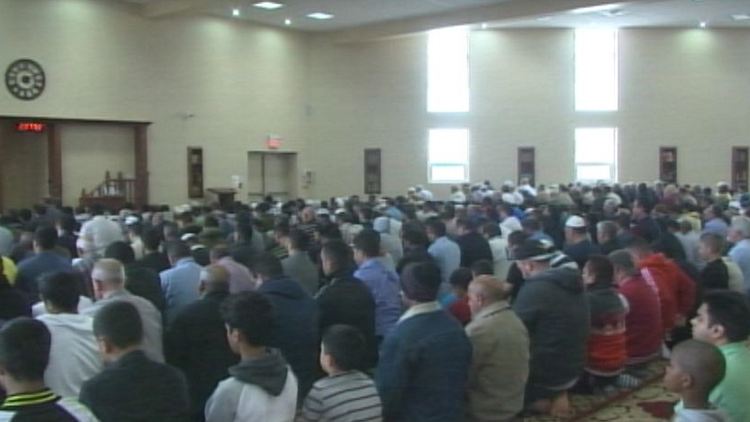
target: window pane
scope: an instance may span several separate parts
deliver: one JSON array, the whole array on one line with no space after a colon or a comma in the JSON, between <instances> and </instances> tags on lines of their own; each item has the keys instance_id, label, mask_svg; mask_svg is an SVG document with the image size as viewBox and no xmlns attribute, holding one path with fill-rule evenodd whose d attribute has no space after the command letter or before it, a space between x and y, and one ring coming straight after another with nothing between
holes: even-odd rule
<instances>
[{"instance_id":1,"label":"window pane","mask_svg":"<svg viewBox=\"0 0 750 422\"><path fill-rule=\"evenodd\" d=\"M576 110L601 111L614 111L618 109L618 54L617 49L618 39L616 29L580 29L575 31L575 68L576 74L575 78Z\"/></svg>"},{"instance_id":2,"label":"window pane","mask_svg":"<svg viewBox=\"0 0 750 422\"><path fill-rule=\"evenodd\" d=\"M430 165L430 183L451 182L463 182L467 180L466 169L465 165Z\"/></svg>"},{"instance_id":3,"label":"window pane","mask_svg":"<svg viewBox=\"0 0 750 422\"><path fill-rule=\"evenodd\" d=\"M576 181L612 181L612 170L610 165L576 165Z\"/></svg>"},{"instance_id":4,"label":"window pane","mask_svg":"<svg viewBox=\"0 0 750 422\"><path fill-rule=\"evenodd\" d=\"M615 128L581 128L576 130L575 135L575 159L576 163L606 163L615 164L616 157Z\"/></svg>"},{"instance_id":5,"label":"window pane","mask_svg":"<svg viewBox=\"0 0 750 422\"><path fill-rule=\"evenodd\" d=\"M469 112L468 31L465 27L455 27L431 31L428 36L428 76L427 103L428 112Z\"/></svg>"},{"instance_id":6,"label":"window pane","mask_svg":"<svg viewBox=\"0 0 750 422\"><path fill-rule=\"evenodd\" d=\"M469 131L466 129L433 129L429 131L429 144L428 159L430 164L468 164L468 141Z\"/></svg>"}]
</instances>

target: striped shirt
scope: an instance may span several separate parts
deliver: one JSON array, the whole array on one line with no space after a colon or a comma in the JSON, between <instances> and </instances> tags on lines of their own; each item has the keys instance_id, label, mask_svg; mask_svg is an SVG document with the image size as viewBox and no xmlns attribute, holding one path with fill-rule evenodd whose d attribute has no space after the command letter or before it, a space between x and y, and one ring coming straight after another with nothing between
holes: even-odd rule
<instances>
[{"instance_id":1,"label":"striped shirt","mask_svg":"<svg viewBox=\"0 0 750 422\"><path fill-rule=\"evenodd\" d=\"M301 421L308 422L318 421L323 422L382 422L382 405L373 381L364 374L358 371L351 371L324 378L315 383L304 402Z\"/></svg>"}]
</instances>

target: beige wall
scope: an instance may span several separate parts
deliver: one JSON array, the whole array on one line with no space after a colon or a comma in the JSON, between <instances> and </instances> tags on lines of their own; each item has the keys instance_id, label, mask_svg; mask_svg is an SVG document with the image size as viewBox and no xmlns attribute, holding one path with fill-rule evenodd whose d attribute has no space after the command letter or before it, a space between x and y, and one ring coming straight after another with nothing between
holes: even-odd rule
<instances>
[{"instance_id":1,"label":"beige wall","mask_svg":"<svg viewBox=\"0 0 750 422\"><path fill-rule=\"evenodd\" d=\"M427 130L431 127L465 126L471 129L471 179L515 180L517 146L537 146L537 180L542 183L569 181L573 176L573 136L575 127L610 125L619 127L620 181L656 179L658 145L678 146L680 182L712 182L728 179L731 145L749 144L745 134L750 133L750 55L750 30L630 29L620 32L620 111L613 113L577 113L573 110L574 50L572 29L473 31L471 37L471 113L464 116L432 116L426 113L426 34L355 44L333 44L326 35L313 35L205 16L190 16L151 20L142 18L130 6L103 0L3 0L0 4L0 65L21 57L32 57L44 65L48 79L47 91L34 102L15 101L4 89L0 89L0 115L143 120L154 122L149 129L151 202L175 204L186 201L186 147L204 147L205 187L229 186L232 174L247 179L247 151L264 150L268 133L284 137L282 150L299 152L299 176L313 170L313 186L298 191L309 198L363 192L363 150L372 147L382 148L384 194L402 193L408 186L427 183ZM63 132L65 201L72 201L81 187L97 184L108 166L131 172L132 150L118 129L100 129L107 131L70 136ZM119 139L85 148L86 139ZM446 194L448 186L431 186L434 191Z\"/></svg>"}]
</instances>

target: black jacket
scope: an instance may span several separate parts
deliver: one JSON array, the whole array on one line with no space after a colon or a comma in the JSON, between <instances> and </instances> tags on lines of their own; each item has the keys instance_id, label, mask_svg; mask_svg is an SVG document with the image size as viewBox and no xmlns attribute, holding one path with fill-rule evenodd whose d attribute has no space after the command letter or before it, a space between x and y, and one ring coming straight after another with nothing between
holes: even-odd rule
<instances>
[{"instance_id":1,"label":"black jacket","mask_svg":"<svg viewBox=\"0 0 750 422\"><path fill-rule=\"evenodd\" d=\"M187 385L181 372L170 366L149 360L143 352L139 350L128 353L106 368L100 373L83 384L80 393L80 401L91 409L98 419L109 422L158 421L163 422L183 422L188 420L189 408L189 399Z\"/></svg>"},{"instance_id":2,"label":"black jacket","mask_svg":"<svg viewBox=\"0 0 750 422\"><path fill-rule=\"evenodd\" d=\"M203 298L184 307L176 316L166 330L165 350L167 362L182 370L186 376L190 392L193 415L202 417L205 403L221 380L226 379L228 368L240 362L238 356L233 353L227 343L225 325L220 313L221 303L230 295L226 292L212 292L206 294Z\"/></svg>"},{"instance_id":3,"label":"black jacket","mask_svg":"<svg viewBox=\"0 0 750 422\"><path fill-rule=\"evenodd\" d=\"M529 334L531 355L529 383L550 387L558 386L577 378L583 369L589 326L589 308L582 281L578 270L565 267L549 269L527 278L513 305L513 309L526 326Z\"/></svg>"},{"instance_id":4,"label":"black jacket","mask_svg":"<svg viewBox=\"0 0 750 422\"><path fill-rule=\"evenodd\" d=\"M480 234L476 232L469 232L457 238L457 243L460 248L461 254L461 267L470 268L476 261L483 260L489 260L491 264L493 261L493 257L491 249L487 240Z\"/></svg>"},{"instance_id":5,"label":"black jacket","mask_svg":"<svg viewBox=\"0 0 750 422\"><path fill-rule=\"evenodd\" d=\"M264 281L257 290L270 299L274 307L276 326L271 344L272 347L278 348L293 370L298 379L299 388L298 392L300 398L304 398L311 387L318 372L319 327L318 308L317 304L307 292L295 281L285 276L281 276L273 279Z\"/></svg>"},{"instance_id":6,"label":"black jacket","mask_svg":"<svg viewBox=\"0 0 750 422\"><path fill-rule=\"evenodd\" d=\"M158 274L163 271L171 268L171 265L166 255L159 252L155 252L144 255L142 259L137 262L141 267L149 268L153 270Z\"/></svg>"},{"instance_id":7,"label":"black jacket","mask_svg":"<svg viewBox=\"0 0 750 422\"><path fill-rule=\"evenodd\" d=\"M152 269L138 264L130 264L125 267L126 279L125 288L131 293L149 300L160 312L164 311L166 305L160 282L159 274Z\"/></svg>"},{"instance_id":8,"label":"black jacket","mask_svg":"<svg viewBox=\"0 0 750 422\"><path fill-rule=\"evenodd\" d=\"M320 334L322 335L328 327L337 324L344 324L352 326L360 330L363 335L368 346L368 352L364 364L364 368L357 368L363 370L373 368L377 361L377 344L375 338L375 304L374 299L370 291L364 283L349 273L341 273L333 277L331 282L319 292L316 298L320 314Z\"/></svg>"}]
</instances>

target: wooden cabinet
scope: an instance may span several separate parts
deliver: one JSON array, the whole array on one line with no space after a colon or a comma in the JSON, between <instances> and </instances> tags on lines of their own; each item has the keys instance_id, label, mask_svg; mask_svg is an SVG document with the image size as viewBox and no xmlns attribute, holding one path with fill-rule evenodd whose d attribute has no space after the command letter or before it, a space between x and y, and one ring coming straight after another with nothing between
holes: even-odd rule
<instances>
[{"instance_id":1,"label":"wooden cabinet","mask_svg":"<svg viewBox=\"0 0 750 422\"><path fill-rule=\"evenodd\" d=\"M191 199L203 198L204 194L203 159L203 152L202 148L188 147L187 165L188 185L188 197Z\"/></svg>"},{"instance_id":2,"label":"wooden cabinet","mask_svg":"<svg viewBox=\"0 0 750 422\"><path fill-rule=\"evenodd\" d=\"M365 149L364 166L364 177L365 183L364 190L365 194L381 194L382 187L381 172L381 149Z\"/></svg>"},{"instance_id":3,"label":"wooden cabinet","mask_svg":"<svg viewBox=\"0 0 750 422\"><path fill-rule=\"evenodd\" d=\"M731 168L731 173L732 187L735 191L746 192L748 191L748 171L749 163L748 161L749 147L732 147Z\"/></svg>"},{"instance_id":4,"label":"wooden cabinet","mask_svg":"<svg viewBox=\"0 0 750 422\"><path fill-rule=\"evenodd\" d=\"M659 152L659 179L665 183L677 183L677 147L660 147Z\"/></svg>"},{"instance_id":5,"label":"wooden cabinet","mask_svg":"<svg viewBox=\"0 0 750 422\"><path fill-rule=\"evenodd\" d=\"M518 182L519 184L523 178L527 179L532 186L535 185L535 148L531 147L518 147L518 160L517 164L518 174Z\"/></svg>"}]
</instances>

